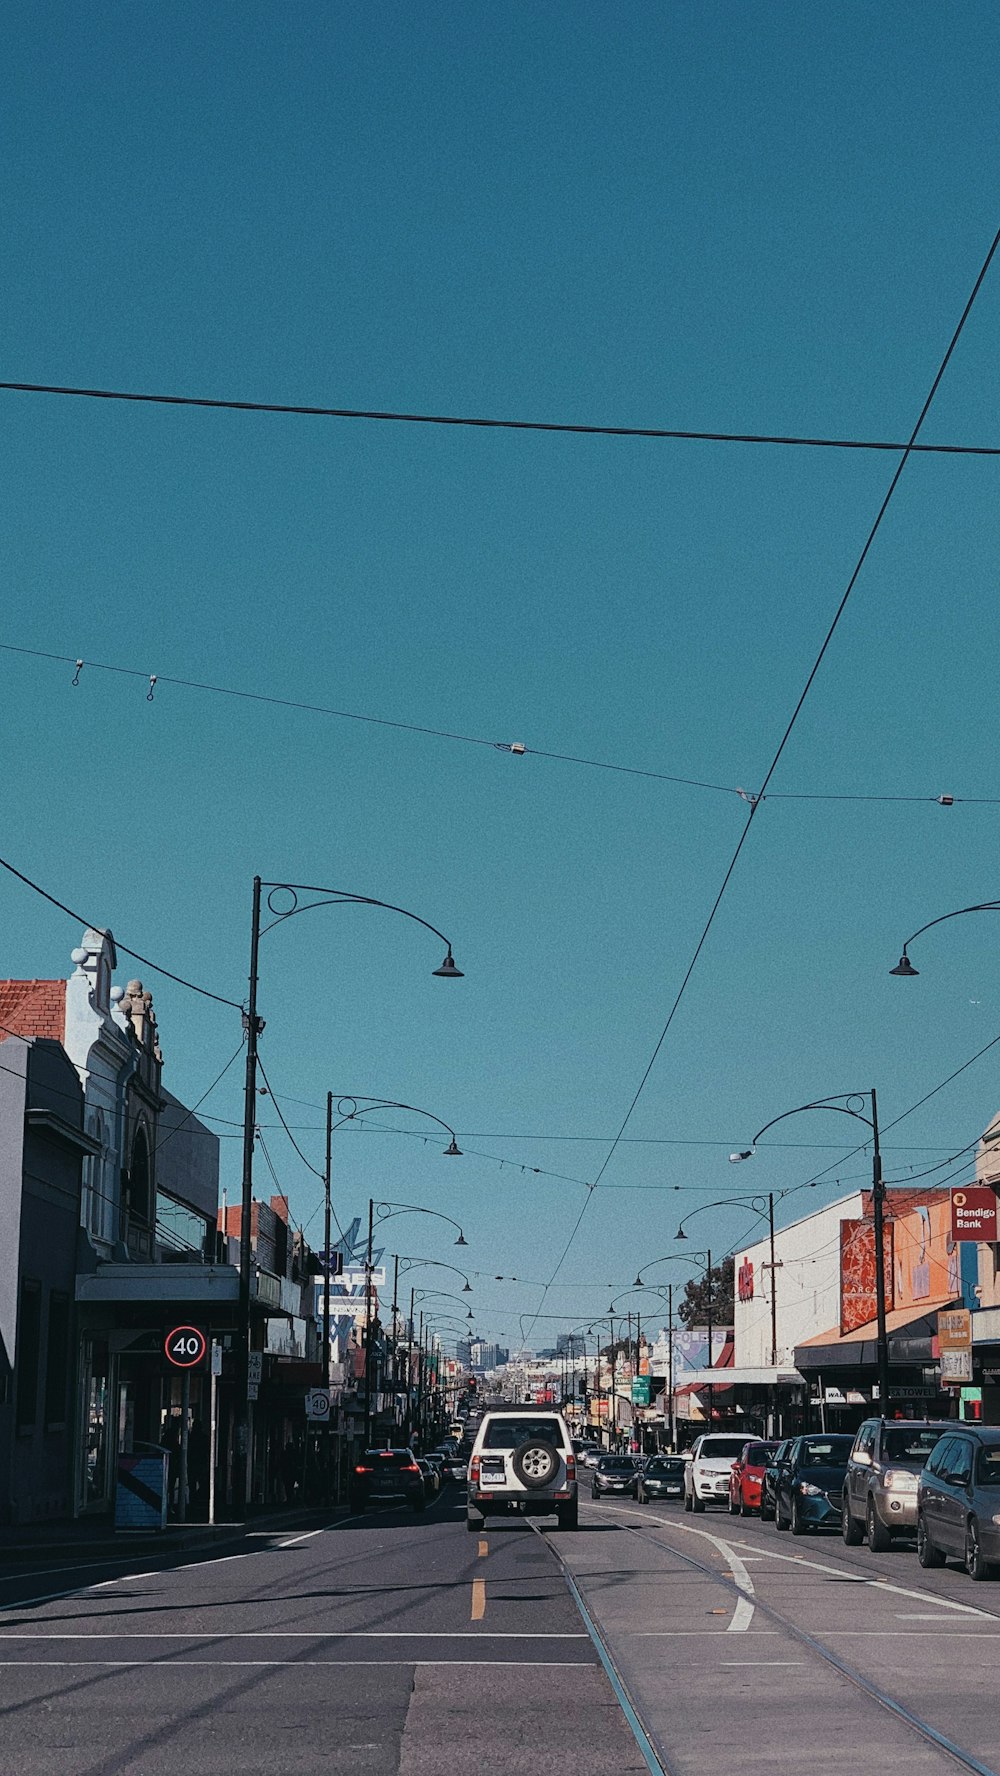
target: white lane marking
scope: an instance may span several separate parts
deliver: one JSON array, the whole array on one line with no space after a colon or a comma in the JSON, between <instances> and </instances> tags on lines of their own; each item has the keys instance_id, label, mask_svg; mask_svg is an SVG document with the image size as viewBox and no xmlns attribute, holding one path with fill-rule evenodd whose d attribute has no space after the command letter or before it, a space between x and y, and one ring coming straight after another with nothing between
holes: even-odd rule
<instances>
[{"instance_id":1,"label":"white lane marking","mask_svg":"<svg viewBox=\"0 0 1000 1776\"><path fill-rule=\"evenodd\" d=\"M871 1587L879 1586L881 1590L921 1602L933 1604L940 1608L997 1622L998 1618L995 1613L940 1596L928 1590L920 1590L898 1585L881 1576L869 1578L863 1574L846 1573L844 1568L826 1563L808 1559L803 1555L787 1555L768 1551L767 1558L785 1562L799 1564L806 1568L833 1575L839 1579ZM749 1545L740 1543L739 1547L744 1548ZM684 1524L677 1528L688 1528Z\"/></svg>"},{"instance_id":2,"label":"white lane marking","mask_svg":"<svg viewBox=\"0 0 1000 1776\"><path fill-rule=\"evenodd\" d=\"M611 1506L627 1515L643 1521L651 1521L671 1527L680 1528L709 1541L728 1563L736 1586L742 1594L738 1600L727 1632L742 1632L748 1629L753 1618L754 1608L752 1600L755 1596L753 1581L742 1559L735 1551L734 1545L706 1531L682 1524L674 1525L672 1520L650 1517L648 1513L631 1512L627 1507Z\"/></svg>"},{"instance_id":3,"label":"white lane marking","mask_svg":"<svg viewBox=\"0 0 1000 1776\"><path fill-rule=\"evenodd\" d=\"M0 1641L28 1642L164 1640L201 1641L205 1639L228 1640L285 1638L311 1640L343 1638L400 1638L420 1640L466 1638L479 1641L489 1637L510 1640L542 1640L589 1639L585 1632L445 1631L370 1631L317 1629L312 1631L247 1631L205 1630L187 1632L175 1631L106 1631L41 1634L0 1632Z\"/></svg>"},{"instance_id":4,"label":"white lane marking","mask_svg":"<svg viewBox=\"0 0 1000 1776\"><path fill-rule=\"evenodd\" d=\"M643 1631L639 1630L621 1630L623 1637L634 1638L679 1638L709 1636L717 1636L729 1630L721 1627L714 1629L656 1630ZM778 1631L767 1629L755 1629L754 1638L775 1635Z\"/></svg>"},{"instance_id":5,"label":"white lane marking","mask_svg":"<svg viewBox=\"0 0 1000 1776\"><path fill-rule=\"evenodd\" d=\"M286 1659L220 1660L186 1659L169 1661L137 1658L109 1660L0 1660L0 1669L111 1668L165 1667L172 1671L188 1667L229 1668L265 1668L289 1666L298 1669L305 1667L378 1669L386 1666L421 1667L493 1667L498 1669L537 1668L554 1668L592 1672L596 1661L469 1659L372 1659L368 1660L312 1659Z\"/></svg>"},{"instance_id":6,"label":"white lane marking","mask_svg":"<svg viewBox=\"0 0 1000 1776\"><path fill-rule=\"evenodd\" d=\"M724 1660L719 1663L724 1667L780 1668L800 1668L804 1665L805 1661L775 1660L762 1661L758 1660Z\"/></svg>"},{"instance_id":7,"label":"white lane marking","mask_svg":"<svg viewBox=\"0 0 1000 1776\"><path fill-rule=\"evenodd\" d=\"M727 1627L727 1632L744 1631L749 1627L754 1615L754 1605L744 1594L738 1598L733 1616Z\"/></svg>"},{"instance_id":8,"label":"white lane marking","mask_svg":"<svg viewBox=\"0 0 1000 1776\"><path fill-rule=\"evenodd\" d=\"M314 1530L300 1534L278 1544L281 1549L288 1548L309 1540L335 1527L340 1523L345 1523L357 1520L357 1517L343 1519L339 1519L329 1524L325 1524Z\"/></svg>"}]
</instances>

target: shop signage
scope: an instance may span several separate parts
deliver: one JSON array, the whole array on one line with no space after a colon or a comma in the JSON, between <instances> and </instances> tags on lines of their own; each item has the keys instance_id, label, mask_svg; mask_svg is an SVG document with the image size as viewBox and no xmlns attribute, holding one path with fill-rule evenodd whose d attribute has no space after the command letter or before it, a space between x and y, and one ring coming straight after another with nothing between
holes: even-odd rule
<instances>
[{"instance_id":1,"label":"shop signage","mask_svg":"<svg viewBox=\"0 0 1000 1776\"><path fill-rule=\"evenodd\" d=\"M738 1297L741 1302L748 1303L754 1299L754 1275L753 1264L748 1258L744 1258L738 1272Z\"/></svg>"},{"instance_id":2,"label":"shop signage","mask_svg":"<svg viewBox=\"0 0 1000 1776\"><path fill-rule=\"evenodd\" d=\"M650 1403L650 1381L648 1377L636 1377L632 1379L631 1388L631 1395L633 1404L647 1407Z\"/></svg>"},{"instance_id":3,"label":"shop signage","mask_svg":"<svg viewBox=\"0 0 1000 1776\"><path fill-rule=\"evenodd\" d=\"M998 1238L997 1219L997 1197L993 1189L987 1186L968 1186L961 1188L953 1188L951 1192L951 1215L952 1237L956 1242L969 1241L996 1242Z\"/></svg>"},{"instance_id":4,"label":"shop signage","mask_svg":"<svg viewBox=\"0 0 1000 1776\"><path fill-rule=\"evenodd\" d=\"M938 1343L940 1359L940 1378L943 1386L956 1385L972 1381L972 1327L970 1310L961 1309L938 1310Z\"/></svg>"},{"instance_id":5,"label":"shop signage","mask_svg":"<svg viewBox=\"0 0 1000 1776\"><path fill-rule=\"evenodd\" d=\"M186 1325L171 1328L164 1341L164 1350L168 1360L173 1366L184 1369L194 1368L203 1362L207 1349L207 1338L202 1328Z\"/></svg>"}]
</instances>

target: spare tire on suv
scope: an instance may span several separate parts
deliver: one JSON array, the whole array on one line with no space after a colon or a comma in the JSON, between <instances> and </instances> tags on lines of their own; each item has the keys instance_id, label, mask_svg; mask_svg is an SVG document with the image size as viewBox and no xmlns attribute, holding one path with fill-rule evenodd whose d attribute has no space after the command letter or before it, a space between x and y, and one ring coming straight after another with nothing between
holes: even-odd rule
<instances>
[{"instance_id":1,"label":"spare tire on suv","mask_svg":"<svg viewBox=\"0 0 1000 1776\"><path fill-rule=\"evenodd\" d=\"M550 1443L541 1439L534 1439L514 1451L511 1460L513 1471L527 1489L536 1489L551 1485L558 1473L560 1457L556 1448Z\"/></svg>"}]
</instances>

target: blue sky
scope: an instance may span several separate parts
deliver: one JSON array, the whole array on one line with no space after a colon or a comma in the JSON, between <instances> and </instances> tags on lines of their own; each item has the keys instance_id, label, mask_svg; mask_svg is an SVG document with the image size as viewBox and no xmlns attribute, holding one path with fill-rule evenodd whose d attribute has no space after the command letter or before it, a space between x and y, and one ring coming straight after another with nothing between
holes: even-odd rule
<instances>
[{"instance_id":1,"label":"blue sky","mask_svg":"<svg viewBox=\"0 0 1000 1776\"><path fill-rule=\"evenodd\" d=\"M590 4L343 7L22 5L8 9L3 379L337 405L680 427L904 438L912 426L996 227L995 7ZM750 789L760 783L890 479L891 456L486 432L120 406L5 394L3 642ZM324 883L406 905L451 935L465 981L434 981L439 946L405 921L363 909L316 912L268 937L263 967L264 1065L309 1158L321 1164L320 1104L328 1087L421 1104L462 1131L463 1162L404 1136L339 1134L334 1167L342 1221L374 1194L438 1208L464 1224L473 1270L547 1279L604 1156L646 1066L746 817L741 798L162 686L149 705L140 680L0 654L5 735L3 854L122 940L235 1000L245 992L251 876ZM1000 1031L995 932L986 914L923 939L917 983L888 978L903 936L940 912L997 894L995 806L770 800L761 810L680 1012L573 1246L544 1310L591 1316L640 1263L672 1250L678 1208L828 1174L855 1182L838 1118L785 1125L789 1142L736 1174L724 1156L772 1114L814 1096L876 1084L888 1123ZM996 463L925 457L911 463L773 783L775 791L985 797L995 794ZM927 423L925 441L994 443L1000 271L989 275ZM886 1137L889 1175L903 1176L975 1138L1000 1101L989 1056ZM172 1089L193 1102L238 1044L235 1015L151 977ZM5 974L50 976L67 967L74 927L14 882L0 883ZM482 1282L476 1325L511 1341L539 1289ZM299 1220L313 1215L319 1188L275 1129L264 1138ZM418 1218L394 1222L390 1251L450 1258L448 1230ZM752 1222L737 1209L706 1211L691 1229L719 1251ZM204 1110L240 1117L238 1063ZM239 1141L225 1140L224 1182L236 1188Z\"/></svg>"}]
</instances>

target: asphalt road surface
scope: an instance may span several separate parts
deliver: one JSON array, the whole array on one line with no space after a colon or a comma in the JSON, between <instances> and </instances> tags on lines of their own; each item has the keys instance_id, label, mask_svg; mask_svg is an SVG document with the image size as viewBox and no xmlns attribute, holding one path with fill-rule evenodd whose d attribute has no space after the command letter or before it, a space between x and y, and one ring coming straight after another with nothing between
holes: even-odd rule
<instances>
[{"instance_id":1,"label":"asphalt road surface","mask_svg":"<svg viewBox=\"0 0 1000 1776\"><path fill-rule=\"evenodd\" d=\"M297 1533L263 1533L222 1555L68 1568L52 1565L0 1576L0 1773L21 1776L218 1776L271 1769L384 1776L546 1776L732 1775L734 1768L784 1776L850 1776L859 1769L933 1776L960 1769L1000 1776L1000 1714L994 1698L1000 1639L1000 1583L974 1584L956 1567L924 1573L907 1544L881 1556L843 1546L838 1534L793 1538L767 1525L719 1512L687 1517L674 1505L584 1500L576 1533L513 1519L467 1534L461 1490L453 1487L424 1514L376 1513Z\"/></svg>"},{"instance_id":2,"label":"asphalt road surface","mask_svg":"<svg viewBox=\"0 0 1000 1776\"><path fill-rule=\"evenodd\" d=\"M122 1564L72 1571L41 1567L0 1582L0 1772L28 1776L222 1776L252 1771L394 1776L480 1776L497 1767L507 1776L585 1768L596 1776L636 1776L647 1771L587 1629L550 1549L521 1522L493 1526L480 1538L465 1531L464 1489L450 1488L421 1515L381 1512L296 1535L251 1538L235 1553L130 1569Z\"/></svg>"}]
</instances>

